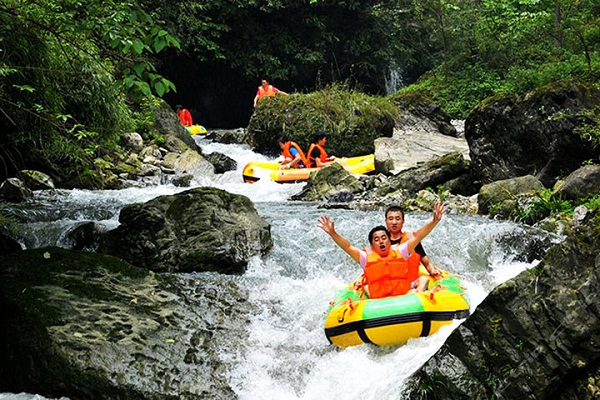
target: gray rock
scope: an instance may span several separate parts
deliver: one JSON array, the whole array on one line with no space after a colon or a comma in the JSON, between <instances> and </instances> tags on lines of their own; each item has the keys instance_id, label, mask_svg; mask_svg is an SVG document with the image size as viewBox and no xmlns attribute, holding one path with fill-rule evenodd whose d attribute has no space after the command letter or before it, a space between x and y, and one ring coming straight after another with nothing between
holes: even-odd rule
<instances>
[{"instance_id":1,"label":"gray rock","mask_svg":"<svg viewBox=\"0 0 600 400\"><path fill-rule=\"evenodd\" d=\"M444 399L597 399L600 392L600 348L596 345L600 334L600 237L597 233L597 224L591 219L587 224L576 229L565 241L546 252L544 259L539 265L500 285L478 306L476 310L448 339L440 351L425 364L415 375L407 398L430 396L442 393Z\"/></svg>"},{"instance_id":2,"label":"gray rock","mask_svg":"<svg viewBox=\"0 0 600 400\"><path fill-rule=\"evenodd\" d=\"M514 201L516 195L524 193L542 190L544 187L538 179L531 175L511 179L507 179L498 181L482 186L478 198L479 214L488 214L491 205L496 206L508 201Z\"/></svg>"},{"instance_id":3,"label":"gray rock","mask_svg":"<svg viewBox=\"0 0 600 400\"><path fill-rule=\"evenodd\" d=\"M54 182L50 176L42 172L34 170L20 170L20 175L25 184L29 189L34 190L48 190L55 189Z\"/></svg>"},{"instance_id":4,"label":"gray rock","mask_svg":"<svg viewBox=\"0 0 600 400\"><path fill-rule=\"evenodd\" d=\"M233 194L212 187L201 187L173 195L158 197L144 204L135 204L124 207L119 215L120 226L106 234L101 241L99 251L119 257L135 265L157 271L215 271L227 274L244 272L250 259L254 256L266 253L272 246L270 227L257 213L252 203L247 197Z\"/></svg>"},{"instance_id":5,"label":"gray rock","mask_svg":"<svg viewBox=\"0 0 600 400\"><path fill-rule=\"evenodd\" d=\"M340 192L349 193L357 193L364 190L364 186L362 182L343 168L339 163L332 163L312 174L301 192L291 197L294 200L317 201L325 201L336 196L340 196Z\"/></svg>"},{"instance_id":6,"label":"gray rock","mask_svg":"<svg viewBox=\"0 0 600 400\"><path fill-rule=\"evenodd\" d=\"M584 139L578 131L586 126L598 125L597 109L600 104L600 91L592 85L570 82L556 83L519 97L510 96L493 98L483 102L470 114L465 122L465 137L469 144L472 163L476 176L484 183L527 175L534 175L547 187L553 187L556 181L579 168L584 161L600 158L600 148L591 141Z\"/></svg>"},{"instance_id":7,"label":"gray rock","mask_svg":"<svg viewBox=\"0 0 600 400\"><path fill-rule=\"evenodd\" d=\"M23 181L17 178L9 178L0 184L0 199L10 202L16 203L20 203L33 196L32 191L27 187Z\"/></svg>"},{"instance_id":8,"label":"gray rock","mask_svg":"<svg viewBox=\"0 0 600 400\"><path fill-rule=\"evenodd\" d=\"M555 194L560 196L565 199L570 200L576 200L582 198L588 198L600 194L600 165L586 165L576 170L566 177L564 181L558 187L555 191Z\"/></svg>"},{"instance_id":9,"label":"gray rock","mask_svg":"<svg viewBox=\"0 0 600 400\"><path fill-rule=\"evenodd\" d=\"M130 132L128 133L123 133L121 136L121 141L124 147L127 149L139 152L144 148L144 142L142 137L139 133L135 132Z\"/></svg>"},{"instance_id":10,"label":"gray rock","mask_svg":"<svg viewBox=\"0 0 600 400\"><path fill-rule=\"evenodd\" d=\"M206 159L211 163L212 163L215 168L215 173L220 173L220 174L224 173L228 171L235 171L237 168L237 162L233 159L221 153L213 152L213 153L206 155Z\"/></svg>"},{"instance_id":11,"label":"gray rock","mask_svg":"<svg viewBox=\"0 0 600 400\"><path fill-rule=\"evenodd\" d=\"M243 350L247 343L248 315L257 312L247 300L249 294L232 280L228 283L209 275L193 277L158 275L106 255L55 248L45 248L0 255L0 308L3 312L0 333L0 353L3 363L0 373L0 387L17 392L59 395L74 399L115 399L182 400L205 399L227 400L236 398L226 373L234 367L217 354L225 353L232 356Z\"/></svg>"}]
</instances>

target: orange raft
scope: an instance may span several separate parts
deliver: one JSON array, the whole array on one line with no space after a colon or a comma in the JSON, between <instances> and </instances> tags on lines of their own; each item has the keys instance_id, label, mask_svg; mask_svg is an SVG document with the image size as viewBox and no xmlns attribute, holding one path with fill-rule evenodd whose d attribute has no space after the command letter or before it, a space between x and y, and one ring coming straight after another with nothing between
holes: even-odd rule
<instances>
[{"instance_id":1,"label":"orange raft","mask_svg":"<svg viewBox=\"0 0 600 400\"><path fill-rule=\"evenodd\" d=\"M308 179L311 173L319 170L321 168L302 168L280 169L280 163L276 161L254 161L247 164L243 170L243 180L247 183L252 183L264 178L268 178L279 183L303 181ZM340 164L349 172L355 174L366 174L375 170L374 161L374 154L347 158L339 158L334 161Z\"/></svg>"}]
</instances>

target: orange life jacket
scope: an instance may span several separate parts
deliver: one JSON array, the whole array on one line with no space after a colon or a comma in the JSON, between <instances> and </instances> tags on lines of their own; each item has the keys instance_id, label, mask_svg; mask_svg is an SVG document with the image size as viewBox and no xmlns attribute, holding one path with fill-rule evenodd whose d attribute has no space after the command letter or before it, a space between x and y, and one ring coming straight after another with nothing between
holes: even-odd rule
<instances>
[{"instance_id":1,"label":"orange life jacket","mask_svg":"<svg viewBox=\"0 0 600 400\"><path fill-rule=\"evenodd\" d=\"M276 92L273 86L272 85L268 85L267 89L263 89L262 85L258 87L258 91L259 99L263 97L271 97L276 96Z\"/></svg>"},{"instance_id":2,"label":"orange life jacket","mask_svg":"<svg viewBox=\"0 0 600 400\"><path fill-rule=\"evenodd\" d=\"M307 155L308 160L310 169L311 168L313 168L317 167L317 164L314 157L312 157L312 152L314 148L316 148L320 150L320 154L319 158L322 163L326 163L328 160L328 155L324 148L318 144L314 143L311 143L308 150Z\"/></svg>"},{"instance_id":3,"label":"orange life jacket","mask_svg":"<svg viewBox=\"0 0 600 400\"><path fill-rule=\"evenodd\" d=\"M178 116L181 122L184 126L188 127L192 126L193 122L192 121L192 117L190 113L187 109L183 109L179 112Z\"/></svg>"},{"instance_id":4,"label":"orange life jacket","mask_svg":"<svg viewBox=\"0 0 600 400\"><path fill-rule=\"evenodd\" d=\"M389 296L405 295L411 288L411 284L418 276L418 264L415 265L410 256L408 260L403 258L399 250L392 248L386 258L380 256L367 247L367 259L364 271L364 275L369 288L369 292L370 298L381 298Z\"/></svg>"},{"instance_id":5,"label":"orange life jacket","mask_svg":"<svg viewBox=\"0 0 600 400\"><path fill-rule=\"evenodd\" d=\"M292 141L289 141L284 144L284 147L282 151L282 155L286 158L292 159L296 158L290 153L290 148L293 147L297 150L301 158L302 163L305 167L308 166L308 161L306 158L304 153L298 144Z\"/></svg>"}]
</instances>

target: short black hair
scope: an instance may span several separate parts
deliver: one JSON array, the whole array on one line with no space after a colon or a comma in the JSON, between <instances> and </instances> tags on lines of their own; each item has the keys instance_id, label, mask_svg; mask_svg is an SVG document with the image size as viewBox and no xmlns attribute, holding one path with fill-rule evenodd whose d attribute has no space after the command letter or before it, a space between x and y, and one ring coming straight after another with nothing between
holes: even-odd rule
<instances>
[{"instance_id":1,"label":"short black hair","mask_svg":"<svg viewBox=\"0 0 600 400\"><path fill-rule=\"evenodd\" d=\"M403 209L399 206L389 206L385 213L385 217L387 220L388 213L393 212L400 212L404 220L405 216Z\"/></svg>"},{"instance_id":2,"label":"short black hair","mask_svg":"<svg viewBox=\"0 0 600 400\"><path fill-rule=\"evenodd\" d=\"M320 131L314 135L313 139L313 143L316 143L323 138L326 138L327 136L327 135L324 131Z\"/></svg>"},{"instance_id":3,"label":"short black hair","mask_svg":"<svg viewBox=\"0 0 600 400\"><path fill-rule=\"evenodd\" d=\"M384 226L380 225L375 227L369 232L368 239L370 245L372 242L373 236L375 232L380 231L385 231L385 232L389 238L390 237L390 233L388 229Z\"/></svg>"}]
</instances>

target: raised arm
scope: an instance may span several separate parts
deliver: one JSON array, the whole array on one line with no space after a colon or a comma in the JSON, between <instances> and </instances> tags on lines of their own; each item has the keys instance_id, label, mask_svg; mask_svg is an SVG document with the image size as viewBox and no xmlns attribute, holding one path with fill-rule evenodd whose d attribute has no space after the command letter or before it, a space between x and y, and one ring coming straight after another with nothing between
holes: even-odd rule
<instances>
[{"instance_id":1,"label":"raised arm","mask_svg":"<svg viewBox=\"0 0 600 400\"><path fill-rule=\"evenodd\" d=\"M326 216L322 215L318 219L319 224L317 226L327 233L333 239L335 243L354 259L356 262L360 262L360 250L352 245L351 245L349 241L336 232L335 227L334 221L330 219Z\"/></svg>"},{"instance_id":2,"label":"raised arm","mask_svg":"<svg viewBox=\"0 0 600 400\"><path fill-rule=\"evenodd\" d=\"M437 202L434 207L433 217L431 221L416 231L413 236L408 239L407 242L409 253L413 253L414 249L420 241L428 235L442 218L445 212L445 207L443 203Z\"/></svg>"}]
</instances>

